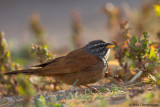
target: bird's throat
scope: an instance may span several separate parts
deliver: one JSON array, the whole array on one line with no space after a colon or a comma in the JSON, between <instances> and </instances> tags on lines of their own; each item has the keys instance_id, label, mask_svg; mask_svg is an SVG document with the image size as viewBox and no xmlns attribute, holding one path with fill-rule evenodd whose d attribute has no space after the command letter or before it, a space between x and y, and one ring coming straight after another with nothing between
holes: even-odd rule
<instances>
[{"instance_id":1,"label":"bird's throat","mask_svg":"<svg viewBox=\"0 0 160 107\"><path fill-rule=\"evenodd\" d=\"M104 55L104 59L103 57L102 60L104 64L104 70L102 71L106 71L106 70L108 66L108 58L110 53L110 49L109 48L105 56Z\"/></svg>"}]
</instances>

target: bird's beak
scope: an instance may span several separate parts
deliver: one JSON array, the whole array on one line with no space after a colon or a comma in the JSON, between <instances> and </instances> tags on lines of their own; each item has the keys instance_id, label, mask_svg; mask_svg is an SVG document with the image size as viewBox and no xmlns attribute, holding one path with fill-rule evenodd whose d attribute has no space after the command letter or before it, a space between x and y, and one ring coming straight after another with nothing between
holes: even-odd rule
<instances>
[{"instance_id":1,"label":"bird's beak","mask_svg":"<svg viewBox=\"0 0 160 107\"><path fill-rule=\"evenodd\" d=\"M115 45L111 44L110 44L105 47L109 49L115 47Z\"/></svg>"}]
</instances>

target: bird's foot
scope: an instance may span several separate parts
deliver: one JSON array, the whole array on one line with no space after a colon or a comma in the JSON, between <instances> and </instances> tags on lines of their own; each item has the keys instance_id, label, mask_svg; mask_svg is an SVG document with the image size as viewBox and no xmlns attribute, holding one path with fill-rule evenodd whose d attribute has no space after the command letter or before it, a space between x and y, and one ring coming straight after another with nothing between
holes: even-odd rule
<instances>
[{"instance_id":1,"label":"bird's foot","mask_svg":"<svg viewBox=\"0 0 160 107\"><path fill-rule=\"evenodd\" d=\"M93 93L97 93L99 91L95 88L91 89L91 90Z\"/></svg>"},{"instance_id":2,"label":"bird's foot","mask_svg":"<svg viewBox=\"0 0 160 107\"><path fill-rule=\"evenodd\" d=\"M80 93L81 91L84 95L85 93L85 89L84 89L80 86L77 87L80 89Z\"/></svg>"},{"instance_id":3,"label":"bird's foot","mask_svg":"<svg viewBox=\"0 0 160 107\"><path fill-rule=\"evenodd\" d=\"M82 85L90 89L93 93L97 93L99 91L95 88L91 87L87 85Z\"/></svg>"}]
</instances>

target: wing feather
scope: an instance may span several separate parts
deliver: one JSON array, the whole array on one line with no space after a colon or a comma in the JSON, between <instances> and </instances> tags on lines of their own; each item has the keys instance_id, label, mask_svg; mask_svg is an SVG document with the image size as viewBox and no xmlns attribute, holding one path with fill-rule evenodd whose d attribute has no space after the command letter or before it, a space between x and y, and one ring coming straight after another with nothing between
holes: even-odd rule
<instances>
[{"instance_id":1,"label":"wing feather","mask_svg":"<svg viewBox=\"0 0 160 107\"><path fill-rule=\"evenodd\" d=\"M47 75L50 74L50 75L65 74L70 73L79 72L83 69L87 68L91 66L93 66L99 63L102 63L103 64L102 60L98 57L94 55L88 53L82 49L78 49L78 50L73 51L68 54L67 56L63 57L60 58L55 61L52 62L47 65L41 69L41 73L42 72Z\"/></svg>"}]
</instances>

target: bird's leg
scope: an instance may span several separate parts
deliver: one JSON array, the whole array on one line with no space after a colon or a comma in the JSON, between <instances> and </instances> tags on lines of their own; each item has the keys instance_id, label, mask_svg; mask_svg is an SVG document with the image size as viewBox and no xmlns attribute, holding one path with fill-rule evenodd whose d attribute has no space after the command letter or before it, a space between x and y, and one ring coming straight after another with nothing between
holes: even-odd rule
<instances>
[{"instance_id":1,"label":"bird's leg","mask_svg":"<svg viewBox=\"0 0 160 107\"><path fill-rule=\"evenodd\" d=\"M54 91L57 91L57 87L59 83L59 80L56 78L55 77L55 82L53 83L54 87ZM59 87L61 90L60 86Z\"/></svg>"},{"instance_id":2,"label":"bird's leg","mask_svg":"<svg viewBox=\"0 0 160 107\"><path fill-rule=\"evenodd\" d=\"M85 92L85 89L84 89L80 86L77 87L83 92Z\"/></svg>"},{"instance_id":3,"label":"bird's leg","mask_svg":"<svg viewBox=\"0 0 160 107\"><path fill-rule=\"evenodd\" d=\"M88 88L94 93L98 92L99 91L95 88L91 87L87 85L82 85Z\"/></svg>"}]
</instances>

